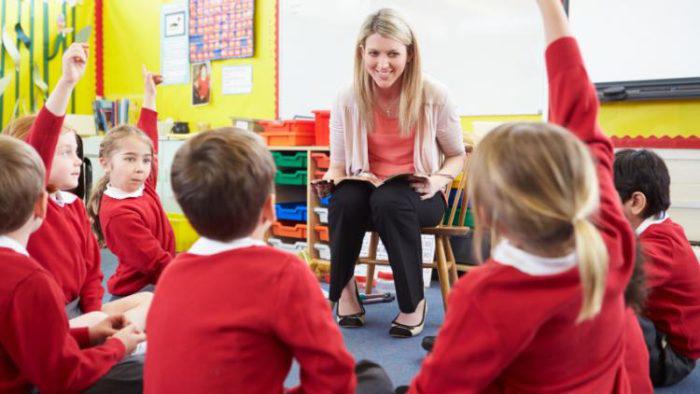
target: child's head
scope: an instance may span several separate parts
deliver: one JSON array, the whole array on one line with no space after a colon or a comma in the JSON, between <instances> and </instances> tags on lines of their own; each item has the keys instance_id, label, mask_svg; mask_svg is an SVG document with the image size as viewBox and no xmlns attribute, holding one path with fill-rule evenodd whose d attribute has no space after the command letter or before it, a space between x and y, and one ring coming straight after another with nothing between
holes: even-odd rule
<instances>
[{"instance_id":1,"label":"child's head","mask_svg":"<svg viewBox=\"0 0 700 394\"><path fill-rule=\"evenodd\" d=\"M64 125L58 140L49 176L48 183L50 190L73 190L78 186L82 162L82 160L78 155L78 147L77 134L75 130L68 126ZM36 115L28 115L17 119L8 124L3 133L25 141L27 140L32 125L36 119Z\"/></svg>"},{"instance_id":2,"label":"child's head","mask_svg":"<svg viewBox=\"0 0 700 394\"><path fill-rule=\"evenodd\" d=\"M248 236L275 219L274 212L274 186L275 166L271 155L258 136L251 132L232 128L222 128L199 134L187 141L176 153L171 170L171 183L176 198L183 211L194 228L201 236L220 241L227 241Z\"/></svg>"},{"instance_id":3,"label":"child's head","mask_svg":"<svg viewBox=\"0 0 700 394\"><path fill-rule=\"evenodd\" d=\"M106 174L95 184L87 206L87 211L93 222L93 229L98 237L101 242L103 238L99 220L100 201L108 185L130 193L135 191L142 187L149 176L151 172L154 148L151 140L144 132L133 126L127 125L121 125L110 130L105 136L99 147L99 161Z\"/></svg>"},{"instance_id":4,"label":"child's head","mask_svg":"<svg viewBox=\"0 0 700 394\"><path fill-rule=\"evenodd\" d=\"M654 152L647 150L638 150L626 149L617 152L615 156L614 169L614 178L615 186L623 204L623 211L633 227L638 227L644 219L658 214L668 209L670 205L670 176L664 161Z\"/></svg>"},{"instance_id":5,"label":"child's head","mask_svg":"<svg viewBox=\"0 0 700 394\"><path fill-rule=\"evenodd\" d=\"M34 149L22 141L8 136L0 135L0 176L0 235L11 233L25 226L34 217L41 219L45 216L46 195L44 182L45 178L45 169L41 159ZM33 225L32 231L37 229L42 222L38 219Z\"/></svg>"},{"instance_id":6,"label":"child's head","mask_svg":"<svg viewBox=\"0 0 700 394\"><path fill-rule=\"evenodd\" d=\"M476 209L476 230L475 245L480 245L481 234L487 229L491 230L493 243L504 238L537 254L548 256L563 255L575 249L578 259L583 293L583 304L578 320L593 318L601 308L607 264L607 251L597 230L589 221L589 216L596 211L599 203L598 183L593 163L588 149L568 131L555 125L540 123L512 123L500 126L489 133L477 146L470 171L470 196Z\"/></svg>"}]
</instances>

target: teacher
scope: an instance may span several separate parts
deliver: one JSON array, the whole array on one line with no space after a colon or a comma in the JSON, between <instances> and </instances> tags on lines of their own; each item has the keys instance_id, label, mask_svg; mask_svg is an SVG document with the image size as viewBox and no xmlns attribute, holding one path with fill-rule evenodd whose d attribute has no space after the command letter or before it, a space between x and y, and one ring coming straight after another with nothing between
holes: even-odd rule
<instances>
[{"instance_id":1,"label":"teacher","mask_svg":"<svg viewBox=\"0 0 700 394\"><path fill-rule=\"evenodd\" d=\"M461 171L465 154L459 118L444 86L422 74L418 43L410 26L393 9L382 9L368 17L363 24L357 41L354 65L354 84L341 92L331 112L330 127L331 166L324 178L337 184L330 201L329 216L331 259L330 301L337 302L336 316L341 327L363 327L365 311L359 299L354 269L366 230L376 230L386 248L393 274L400 312L391 324L390 335L397 337L417 336L423 329L427 307L424 297L422 270L421 227L437 225L442 219L446 206L444 190ZM382 181L395 174L413 173L426 176L424 181L391 180L377 187L368 182L355 181L337 182L345 176L361 176L374 181Z\"/></svg>"}]
</instances>

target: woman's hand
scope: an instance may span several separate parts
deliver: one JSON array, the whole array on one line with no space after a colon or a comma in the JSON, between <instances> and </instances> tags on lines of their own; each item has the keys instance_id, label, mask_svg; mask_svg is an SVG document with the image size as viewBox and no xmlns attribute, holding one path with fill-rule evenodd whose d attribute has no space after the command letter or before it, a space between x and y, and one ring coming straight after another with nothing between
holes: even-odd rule
<instances>
[{"instance_id":1,"label":"woman's hand","mask_svg":"<svg viewBox=\"0 0 700 394\"><path fill-rule=\"evenodd\" d=\"M431 198L438 192L444 190L449 183L451 183L450 179L446 177L433 175L427 178L423 177L417 177L410 182L410 186L419 194L422 200L426 200Z\"/></svg>"}]
</instances>

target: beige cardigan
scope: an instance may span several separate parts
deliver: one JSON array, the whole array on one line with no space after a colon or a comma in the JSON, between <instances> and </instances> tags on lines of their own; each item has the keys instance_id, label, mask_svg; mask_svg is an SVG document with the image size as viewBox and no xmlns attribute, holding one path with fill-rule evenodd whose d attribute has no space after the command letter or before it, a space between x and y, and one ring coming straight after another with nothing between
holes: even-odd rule
<instances>
[{"instance_id":1,"label":"beige cardigan","mask_svg":"<svg viewBox=\"0 0 700 394\"><path fill-rule=\"evenodd\" d=\"M449 157L456 156L464 153L464 147L460 121L454 103L449 99L446 87L438 82L424 76L425 107L425 128L415 134L414 157L414 166L417 173L429 175L435 173L441 168L443 155ZM341 91L331 112L330 119L330 159L332 164L345 164L347 174L356 175L362 172L370 172L368 159L367 138L367 131L364 127L360 127L359 113L352 86Z\"/></svg>"}]
</instances>

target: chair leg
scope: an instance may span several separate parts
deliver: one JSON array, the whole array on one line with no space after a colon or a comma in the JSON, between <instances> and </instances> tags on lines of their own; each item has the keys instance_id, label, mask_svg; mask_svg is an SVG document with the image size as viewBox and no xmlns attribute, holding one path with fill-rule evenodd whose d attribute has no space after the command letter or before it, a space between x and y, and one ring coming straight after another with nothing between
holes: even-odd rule
<instances>
[{"instance_id":1,"label":"chair leg","mask_svg":"<svg viewBox=\"0 0 700 394\"><path fill-rule=\"evenodd\" d=\"M444 237L443 243L444 243L446 251L448 263L449 263L449 267L450 285L454 285L458 278L457 271L457 264L450 241L450 237Z\"/></svg>"},{"instance_id":2,"label":"chair leg","mask_svg":"<svg viewBox=\"0 0 700 394\"><path fill-rule=\"evenodd\" d=\"M378 246L379 238L378 233L372 231L371 235L369 248L368 252L368 256L369 260L376 260L376 255ZM369 263L371 264L367 264L367 273L365 294L371 294L374 280L375 264Z\"/></svg>"},{"instance_id":3,"label":"chair leg","mask_svg":"<svg viewBox=\"0 0 700 394\"><path fill-rule=\"evenodd\" d=\"M438 274L443 301L443 305L446 312L447 308L447 299L450 288L449 277L446 258L445 253L444 245L442 237L436 237L437 261Z\"/></svg>"}]
</instances>

